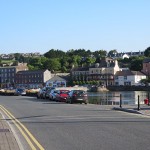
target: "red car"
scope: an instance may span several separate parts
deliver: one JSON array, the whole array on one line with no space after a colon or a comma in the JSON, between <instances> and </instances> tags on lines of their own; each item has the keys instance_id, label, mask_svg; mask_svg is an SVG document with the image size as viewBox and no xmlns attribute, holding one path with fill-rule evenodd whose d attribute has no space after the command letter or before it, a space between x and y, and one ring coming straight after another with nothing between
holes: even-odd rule
<instances>
[{"instance_id":1,"label":"red car","mask_svg":"<svg viewBox=\"0 0 150 150\"><path fill-rule=\"evenodd\" d=\"M69 90L58 90L56 97L56 101L61 102L66 102L67 97L68 99Z\"/></svg>"}]
</instances>

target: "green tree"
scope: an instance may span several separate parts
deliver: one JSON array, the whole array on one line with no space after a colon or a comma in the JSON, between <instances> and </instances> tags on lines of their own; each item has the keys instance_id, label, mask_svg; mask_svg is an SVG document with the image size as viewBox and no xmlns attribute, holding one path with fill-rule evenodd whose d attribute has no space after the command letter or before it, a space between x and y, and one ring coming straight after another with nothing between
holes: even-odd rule
<instances>
[{"instance_id":1,"label":"green tree","mask_svg":"<svg viewBox=\"0 0 150 150\"><path fill-rule=\"evenodd\" d=\"M108 52L108 56L111 56L118 53L117 50L113 49L115 50L111 50Z\"/></svg>"},{"instance_id":2,"label":"green tree","mask_svg":"<svg viewBox=\"0 0 150 150\"><path fill-rule=\"evenodd\" d=\"M97 57L100 58L108 56L107 55L107 51L103 50L100 50L93 52L93 54L97 59Z\"/></svg>"},{"instance_id":3,"label":"green tree","mask_svg":"<svg viewBox=\"0 0 150 150\"><path fill-rule=\"evenodd\" d=\"M142 57L132 57L130 69L136 71L141 71L143 66L143 65L142 62L143 64L143 59L145 58Z\"/></svg>"},{"instance_id":4,"label":"green tree","mask_svg":"<svg viewBox=\"0 0 150 150\"><path fill-rule=\"evenodd\" d=\"M61 51L63 50L57 50L59 49L56 50L52 49L50 50L44 54L45 57L50 58L60 58L64 56L65 56L65 52Z\"/></svg>"},{"instance_id":5,"label":"green tree","mask_svg":"<svg viewBox=\"0 0 150 150\"><path fill-rule=\"evenodd\" d=\"M146 57L150 57L150 47L148 47L144 52L144 54Z\"/></svg>"},{"instance_id":6,"label":"green tree","mask_svg":"<svg viewBox=\"0 0 150 150\"><path fill-rule=\"evenodd\" d=\"M39 70L43 68L42 67L41 58L39 57L35 57L37 58L30 58L28 67L29 65L34 66L34 69L33 68L32 66L33 71L34 70Z\"/></svg>"},{"instance_id":7,"label":"green tree","mask_svg":"<svg viewBox=\"0 0 150 150\"><path fill-rule=\"evenodd\" d=\"M88 66L92 64L96 61L96 59L91 57L87 57L85 61Z\"/></svg>"},{"instance_id":8,"label":"green tree","mask_svg":"<svg viewBox=\"0 0 150 150\"><path fill-rule=\"evenodd\" d=\"M59 71L61 67L61 65L58 58L55 58L51 59L47 59L44 63L44 65L48 70L53 71Z\"/></svg>"}]
</instances>

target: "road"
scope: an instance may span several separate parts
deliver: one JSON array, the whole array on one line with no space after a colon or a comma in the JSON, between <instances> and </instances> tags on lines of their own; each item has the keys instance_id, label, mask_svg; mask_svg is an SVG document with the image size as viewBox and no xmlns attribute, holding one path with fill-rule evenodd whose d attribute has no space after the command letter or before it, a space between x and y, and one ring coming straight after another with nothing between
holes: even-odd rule
<instances>
[{"instance_id":1,"label":"road","mask_svg":"<svg viewBox=\"0 0 150 150\"><path fill-rule=\"evenodd\" d=\"M150 148L149 142L150 136L150 118L128 113L112 110L111 111L111 106L109 107L97 105L73 104L69 104L53 102L48 100L43 100L37 99L33 97L17 96L0 96L0 105L4 106L13 116L23 124L40 144L44 149L49 150L113 150L149 150ZM17 131L17 127L10 122L25 149L29 149L21 132Z\"/></svg>"}]
</instances>

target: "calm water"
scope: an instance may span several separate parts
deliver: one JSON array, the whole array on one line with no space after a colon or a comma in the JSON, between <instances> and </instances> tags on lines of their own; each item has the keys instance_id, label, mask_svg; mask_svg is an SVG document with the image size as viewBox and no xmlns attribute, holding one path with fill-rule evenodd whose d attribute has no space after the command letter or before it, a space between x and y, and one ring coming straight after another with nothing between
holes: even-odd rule
<instances>
[{"instance_id":1,"label":"calm water","mask_svg":"<svg viewBox=\"0 0 150 150\"><path fill-rule=\"evenodd\" d=\"M122 104L137 104L138 102L138 96L139 94L139 99L141 104L145 103L144 102L144 99L148 97L148 92L146 91L121 91L115 92L117 91L112 92L108 91L110 92L88 92L88 97L89 103L91 103L103 105L119 105L120 99L120 93L122 96Z\"/></svg>"}]
</instances>

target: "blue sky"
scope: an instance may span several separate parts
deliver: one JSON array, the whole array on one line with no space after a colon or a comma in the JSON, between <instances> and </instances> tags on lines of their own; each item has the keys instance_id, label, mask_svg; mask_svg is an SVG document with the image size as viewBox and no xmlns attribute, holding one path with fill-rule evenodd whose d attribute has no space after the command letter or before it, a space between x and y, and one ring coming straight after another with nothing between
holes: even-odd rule
<instances>
[{"instance_id":1,"label":"blue sky","mask_svg":"<svg viewBox=\"0 0 150 150\"><path fill-rule=\"evenodd\" d=\"M149 8L150 4L150 0L0 0L0 54L5 53L18 53L39 52L43 54L51 49L58 49L66 51L70 49L76 49L83 48L87 50L89 49L92 51L101 50L101 49L109 51L115 49L119 52L124 52L144 50L150 46L150 10Z\"/></svg>"}]
</instances>

